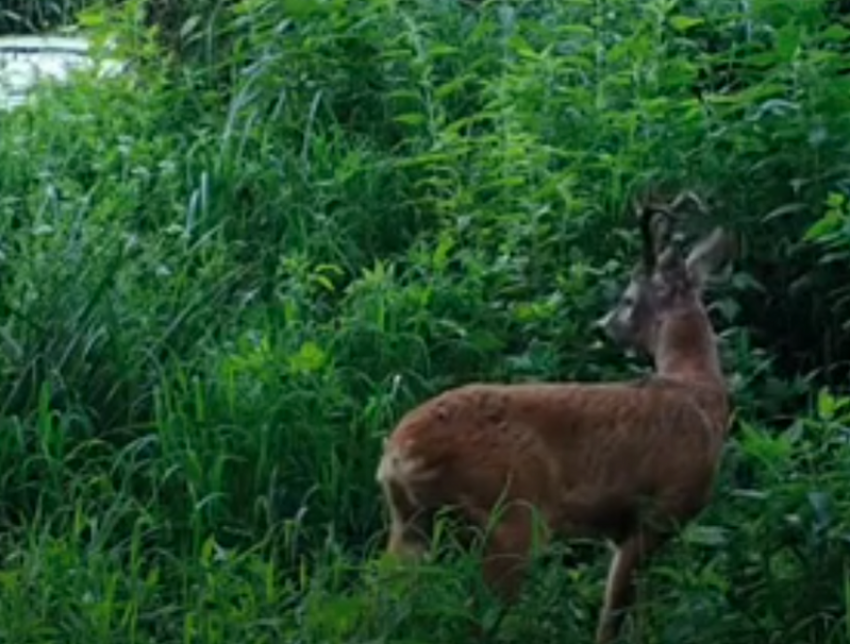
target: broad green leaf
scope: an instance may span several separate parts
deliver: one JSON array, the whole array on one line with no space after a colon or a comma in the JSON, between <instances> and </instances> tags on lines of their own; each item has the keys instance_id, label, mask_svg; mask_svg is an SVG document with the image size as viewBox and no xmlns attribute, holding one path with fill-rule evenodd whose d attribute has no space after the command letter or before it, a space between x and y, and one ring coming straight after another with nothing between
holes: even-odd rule
<instances>
[{"instance_id":1,"label":"broad green leaf","mask_svg":"<svg viewBox=\"0 0 850 644\"><path fill-rule=\"evenodd\" d=\"M694 27L704 24L705 20L702 18L694 17L683 15L677 15L669 18L671 26L676 30L680 32L685 32Z\"/></svg>"}]
</instances>

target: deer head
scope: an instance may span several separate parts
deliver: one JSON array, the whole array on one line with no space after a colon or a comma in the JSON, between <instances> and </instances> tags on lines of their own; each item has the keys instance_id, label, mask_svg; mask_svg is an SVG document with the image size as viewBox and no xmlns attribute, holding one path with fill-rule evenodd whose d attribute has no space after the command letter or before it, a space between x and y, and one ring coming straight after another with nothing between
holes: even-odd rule
<instances>
[{"instance_id":1,"label":"deer head","mask_svg":"<svg viewBox=\"0 0 850 644\"><path fill-rule=\"evenodd\" d=\"M597 323L615 343L654 356L658 353L660 332L667 320L680 314L703 312L702 293L708 278L732 257L735 241L721 228L717 228L692 248L691 252L685 257L672 233L678 209L686 202L694 203L701 212L705 209L696 196L689 192L677 197L670 205L652 204L637 207L639 224L642 235L643 249L642 261L633 271L631 281L623 292L617 305Z\"/></svg>"}]
</instances>

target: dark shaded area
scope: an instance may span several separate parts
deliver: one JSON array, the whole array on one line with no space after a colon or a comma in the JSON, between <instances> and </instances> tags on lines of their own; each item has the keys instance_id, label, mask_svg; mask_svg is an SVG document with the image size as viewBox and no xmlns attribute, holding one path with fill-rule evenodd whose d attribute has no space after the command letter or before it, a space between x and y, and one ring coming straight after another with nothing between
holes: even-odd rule
<instances>
[{"instance_id":1,"label":"dark shaded area","mask_svg":"<svg viewBox=\"0 0 850 644\"><path fill-rule=\"evenodd\" d=\"M91 3L87 0L4 0L0 9L0 36L14 34L29 34L53 30L73 23L75 12Z\"/></svg>"}]
</instances>

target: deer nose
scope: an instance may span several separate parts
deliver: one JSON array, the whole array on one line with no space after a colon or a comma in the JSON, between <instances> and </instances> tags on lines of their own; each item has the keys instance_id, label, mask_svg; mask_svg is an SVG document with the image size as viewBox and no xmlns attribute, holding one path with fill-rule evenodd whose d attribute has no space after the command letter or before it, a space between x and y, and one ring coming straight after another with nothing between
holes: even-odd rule
<instances>
[{"instance_id":1,"label":"deer nose","mask_svg":"<svg viewBox=\"0 0 850 644\"><path fill-rule=\"evenodd\" d=\"M607 333L609 328L610 328L611 322L613 316L613 312L609 312L601 317L597 319L592 323L592 327Z\"/></svg>"}]
</instances>

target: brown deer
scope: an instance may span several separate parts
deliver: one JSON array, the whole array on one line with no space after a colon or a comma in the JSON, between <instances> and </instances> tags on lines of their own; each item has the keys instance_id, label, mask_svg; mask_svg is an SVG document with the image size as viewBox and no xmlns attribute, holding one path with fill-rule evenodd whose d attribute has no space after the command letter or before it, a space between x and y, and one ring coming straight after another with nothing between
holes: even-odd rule
<instances>
[{"instance_id":1,"label":"brown deer","mask_svg":"<svg viewBox=\"0 0 850 644\"><path fill-rule=\"evenodd\" d=\"M656 223L665 223L664 232L670 232L674 210L689 198L683 196L668 207L651 205L638 209L644 256L616 307L599 322L616 344L645 352L654 360L654 373L638 381L599 383L473 384L446 391L406 414L386 442L376 477L383 490L391 518L388 552L414 558L425 552L436 512L453 507L468 525L488 529L483 564L484 581L508 604L516 599L536 533L534 520L542 518L543 542L550 536L605 538L615 547L595 639L600 644L612 642L618 636L625 611L633 604L636 569L671 536L704 508L710 497L731 413L713 328L702 301L703 286L709 274L732 257L733 239L718 227L684 258L674 243L662 239Z\"/></svg>"}]
</instances>

